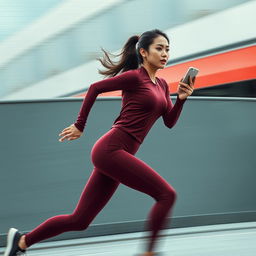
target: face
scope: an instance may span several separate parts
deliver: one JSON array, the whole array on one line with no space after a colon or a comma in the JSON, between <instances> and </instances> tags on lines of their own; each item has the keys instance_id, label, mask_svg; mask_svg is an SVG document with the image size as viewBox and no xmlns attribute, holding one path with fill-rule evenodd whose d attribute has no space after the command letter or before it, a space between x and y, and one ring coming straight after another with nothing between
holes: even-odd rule
<instances>
[{"instance_id":1,"label":"face","mask_svg":"<svg viewBox=\"0 0 256 256\"><path fill-rule=\"evenodd\" d=\"M154 39L152 44L149 47L149 48L148 52L142 48L140 50L141 55L142 55L144 60L143 64L146 64L150 66L155 69L163 69L167 62L169 58L169 46L168 42L166 38L162 36L159 36Z\"/></svg>"}]
</instances>

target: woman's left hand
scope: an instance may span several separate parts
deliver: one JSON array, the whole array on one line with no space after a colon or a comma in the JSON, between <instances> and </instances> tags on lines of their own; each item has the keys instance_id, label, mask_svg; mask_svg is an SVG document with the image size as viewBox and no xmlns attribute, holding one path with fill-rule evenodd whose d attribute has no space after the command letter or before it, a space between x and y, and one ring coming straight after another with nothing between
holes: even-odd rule
<instances>
[{"instance_id":1,"label":"woman's left hand","mask_svg":"<svg viewBox=\"0 0 256 256\"><path fill-rule=\"evenodd\" d=\"M179 99L183 100L184 99L185 99L192 94L194 89L194 85L196 77L193 78L193 81L189 75L189 79L190 83L188 84L182 82L181 83L182 79L180 80L178 88L178 93L177 91Z\"/></svg>"}]
</instances>

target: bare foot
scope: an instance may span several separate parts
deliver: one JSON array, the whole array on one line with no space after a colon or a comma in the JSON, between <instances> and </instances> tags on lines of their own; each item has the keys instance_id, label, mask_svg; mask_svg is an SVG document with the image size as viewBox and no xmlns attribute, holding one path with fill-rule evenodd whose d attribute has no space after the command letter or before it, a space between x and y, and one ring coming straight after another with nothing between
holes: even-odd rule
<instances>
[{"instance_id":1,"label":"bare foot","mask_svg":"<svg viewBox=\"0 0 256 256\"><path fill-rule=\"evenodd\" d=\"M25 241L25 235L21 236L21 237L18 244L19 247L24 250L27 248Z\"/></svg>"}]
</instances>

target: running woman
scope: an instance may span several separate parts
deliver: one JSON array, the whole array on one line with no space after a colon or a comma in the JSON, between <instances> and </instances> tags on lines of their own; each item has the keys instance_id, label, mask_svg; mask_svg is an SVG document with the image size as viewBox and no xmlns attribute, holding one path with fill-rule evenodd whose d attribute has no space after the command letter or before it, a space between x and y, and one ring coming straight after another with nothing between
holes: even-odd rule
<instances>
[{"instance_id":1,"label":"running woman","mask_svg":"<svg viewBox=\"0 0 256 256\"><path fill-rule=\"evenodd\" d=\"M150 234L145 250L141 256L149 256L158 255L155 249L160 230L164 228L176 200L176 190L153 169L135 155L150 129L158 118L162 117L164 124L170 129L176 124L186 100L193 92L195 79L190 79L189 84L179 82L176 101L174 105L171 100L167 83L163 78L156 77L157 69L163 69L169 58L169 40L167 35L159 29L144 32L141 36L131 36L122 49L119 62L113 62L107 52L103 49L104 55L103 59L98 59L107 70L99 72L108 78L91 84L81 106L76 122L61 131L59 141L78 139L82 136L90 110L96 99L98 94L109 91L122 90L122 107L119 115L114 122L110 130L98 139L91 150L91 158L94 165L91 175L86 184L75 209L73 213L51 217L26 234L22 234L16 228L10 228L8 233L7 246L4 256L12 256L25 253L28 247L41 241L68 231L85 230L110 199L121 183L131 188L151 196L155 201L148 216L147 223Z\"/></svg>"}]
</instances>

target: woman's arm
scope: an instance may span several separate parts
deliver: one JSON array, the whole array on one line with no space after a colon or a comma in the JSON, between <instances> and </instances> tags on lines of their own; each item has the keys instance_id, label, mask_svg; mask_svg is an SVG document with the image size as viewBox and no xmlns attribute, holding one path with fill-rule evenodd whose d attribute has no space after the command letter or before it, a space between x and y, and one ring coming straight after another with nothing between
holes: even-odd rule
<instances>
[{"instance_id":1,"label":"woman's arm","mask_svg":"<svg viewBox=\"0 0 256 256\"><path fill-rule=\"evenodd\" d=\"M119 90L130 90L134 89L138 85L139 79L138 75L134 70L130 70L114 77L108 78L91 84L84 99L78 115L77 121L74 124L76 128L83 132L90 111L98 95L99 94L105 92Z\"/></svg>"},{"instance_id":2,"label":"woman's arm","mask_svg":"<svg viewBox=\"0 0 256 256\"><path fill-rule=\"evenodd\" d=\"M161 80L164 81L166 94L167 106L166 112L162 115L162 116L165 126L169 127L167 128L172 128L176 123L179 117L183 107L184 102L185 104L186 99L181 100L178 94L176 100L175 104L174 106L170 97L168 85L164 79Z\"/></svg>"}]
</instances>

